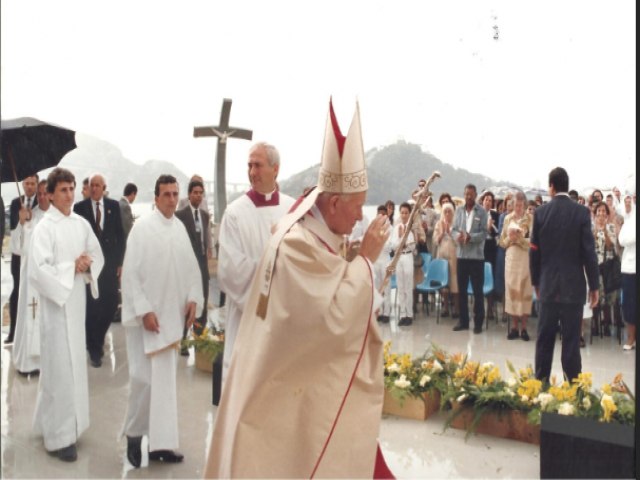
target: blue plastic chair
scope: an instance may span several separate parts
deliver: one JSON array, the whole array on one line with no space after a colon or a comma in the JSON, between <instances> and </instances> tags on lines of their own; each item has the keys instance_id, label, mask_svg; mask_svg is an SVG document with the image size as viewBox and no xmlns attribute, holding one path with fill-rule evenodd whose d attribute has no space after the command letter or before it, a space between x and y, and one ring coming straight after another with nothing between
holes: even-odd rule
<instances>
[{"instance_id":1,"label":"blue plastic chair","mask_svg":"<svg viewBox=\"0 0 640 480\"><path fill-rule=\"evenodd\" d=\"M425 279L415 289L420 293L426 293L424 294L434 293L436 301L437 323L439 323L439 318L441 306L441 302L440 298L442 289L447 287L449 282L449 267L447 259L437 259L430 260Z\"/></svg>"},{"instance_id":2,"label":"blue plastic chair","mask_svg":"<svg viewBox=\"0 0 640 480\"><path fill-rule=\"evenodd\" d=\"M484 272L483 295L485 297L491 293L494 289L494 284L492 268L491 263L485 261L484 266ZM472 287L471 280L469 280L467 291L470 300L473 295L473 291ZM487 322L487 328L488 326L488 320Z\"/></svg>"}]
</instances>

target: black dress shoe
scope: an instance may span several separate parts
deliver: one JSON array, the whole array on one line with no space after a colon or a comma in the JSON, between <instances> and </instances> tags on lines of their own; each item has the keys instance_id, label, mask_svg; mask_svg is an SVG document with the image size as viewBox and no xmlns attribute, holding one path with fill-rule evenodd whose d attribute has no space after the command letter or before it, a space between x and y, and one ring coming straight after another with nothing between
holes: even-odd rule
<instances>
[{"instance_id":1,"label":"black dress shoe","mask_svg":"<svg viewBox=\"0 0 640 480\"><path fill-rule=\"evenodd\" d=\"M399 326L409 326L411 325L413 321L412 317L402 317L399 322L398 325Z\"/></svg>"},{"instance_id":2,"label":"black dress shoe","mask_svg":"<svg viewBox=\"0 0 640 480\"><path fill-rule=\"evenodd\" d=\"M469 326L467 324L466 326L459 323L453 327L453 331L456 331L469 330Z\"/></svg>"},{"instance_id":3,"label":"black dress shoe","mask_svg":"<svg viewBox=\"0 0 640 480\"><path fill-rule=\"evenodd\" d=\"M39 369L35 369L31 371L22 372L24 371L18 371L18 372L20 375L25 377L39 375L40 371Z\"/></svg>"},{"instance_id":4,"label":"black dress shoe","mask_svg":"<svg viewBox=\"0 0 640 480\"><path fill-rule=\"evenodd\" d=\"M73 462L77 460L77 451L75 443L68 446L57 450L47 452L51 455L56 457L62 461L69 462Z\"/></svg>"},{"instance_id":5,"label":"black dress shoe","mask_svg":"<svg viewBox=\"0 0 640 480\"><path fill-rule=\"evenodd\" d=\"M512 328L509 332L507 336L507 339L510 340L516 339L520 336L518 331L516 328Z\"/></svg>"},{"instance_id":6,"label":"black dress shoe","mask_svg":"<svg viewBox=\"0 0 640 480\"><path fill-rule=\"evenodd\" d=\"M378 317L378 318L381 323L389 323L390 321L390 317L387 315L382 315Z\"/></svg>"},{"instance_id":7,"label":"black dress shoe","mask_svg":"<svg viewBox=\"0 0 640 480\"><path fill-rule=\"evenodd\" d=\"M481 334L483 330L482 327L483 326L475 326L473 330L473 333L476 334Z\"/></svg>"},{"instance_id":8,"label":"black dress shoe","mask_svg":"<svg viewBox=\"0 0 640 480\"><path fill-rule=\"evenodd\" d=\"M179 463L183 461L184 456L178 452L170 450L158 450L154 451L149 451L149 460L158 461L168 463Z\"/></svg>"},{"instance_id":9,"label":"black dress shoe","mask_svg":"<svg viewBox=\"0 0 640 480\"><path fill-rule=\"evenodd\" d=\"M127 436L127 458L131 465L136 468L139 468L141 464L141 446L142 436L131 437Z\"/></svg>"},{"instance_id":10,"label":"black dress shoe","mask_svg":"<svg viewBox=\"0 0 640 480\"><path fill-rule=\"evenodd\" d=\"M4 343L5 345L10 344L14 343L13 342L13 337L7 337L4 341Z\"/></svg>"},{"instance_id":11,"label":"black dress shoe","mask_svg":"<svg viewBox=\"0 0 640 480\"><path fill-rule=\"evenodd\" d=\"M181 348L180 353L181 356L189 356L189 349L187 348Z\"/></svg>"},{"instance_id":12,"label":"black dress shoe","mask_svg":"<svg viewBox=\"0 0 640 480\"><path fill-rule=\"evenodd\" d=\"M442 312L440 316L442 318L446 318L450 316L449 311L444 311L446 312Z\"/></svg>"},{"instance_id":13,"label":"black dress shoe","mask_svg":"<svg viewBox=\"0 0 640 480\"><path fill-rule=\"evenodd\" d=\"M100 368L102 364L102 362L101 358L97 355L91 355L90 358L90 363L92 367L96 368Z\"/></svg>"},{"instance_id":14,"label":"black dress shoe","mask_svg":"<svg viewBox=\"0 0 640 480\"><path fill-rule=\"evenodd\" d=\"M530 338L526 329L523 329L520 333L521 338L525 341L529 341L530 339Z\"/></svg>"}]
</instances>

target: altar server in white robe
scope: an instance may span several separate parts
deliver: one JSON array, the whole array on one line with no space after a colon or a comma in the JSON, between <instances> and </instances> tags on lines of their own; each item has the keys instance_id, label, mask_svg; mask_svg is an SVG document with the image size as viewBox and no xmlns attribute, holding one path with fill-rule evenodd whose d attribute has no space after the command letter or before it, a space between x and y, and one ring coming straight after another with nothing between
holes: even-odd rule
<instances>
[{"instance_id":1,"label":"altar server in white robe","mask_svg":"<svg viewBox=\"0 0 640 480\"><path fill-rule=\"evenodd\" d=\"M33 232L30 246L28 264L28 275L33 287L39 294L40 309L41 369L34 419L34 430L43 435L46 451L64 461L75 461L77 457L76 442L79 437L89 426L89 405L85 343L85 316L86 294L85 284L90 284L93 297L98 298L97 280L104 262L99 243L87 221L71 211L74 199L75 179L71 172L62 168L56 168L48 175L47 188L52 204Z\"/></svg>"},{"instance_id":2,"label":"altar server in white robe","mask_svg":"<svg viewBox=\"0 0 640 480\"><path fill-rule=\"evenodd\" d=\"M179 444L176 374L177 348L182 338L185 323L188 329L203 309L203 291L201 273L188 234L182 222L174 216L179 194L176 178L170 175L160 175L155 184L155 210L136 221L128 238L122 273L122 323L125 328L129 371L129 385L128 408L125 418L124 433L127 437L127 459L137 469L141 464L141 437L147 434L149 441L149 459L173 463L182 461L183 455L175 451Z\"/></svg>"},{"instance_id":3,"label":"altar server in white robe","mask_svg":"<svg viewBox=\"0 0 640 480\"><path fill-rule=\"evenodd\" d=\"M26 376L39 373L40 365L39 300L39 296L28 280L28 249L34 228L43 217L50 205L47 189L47 180L43 179L38 184L37 191L38 203L32 210L32 217L30 221L18 226L16 230L20 229L21 272L17 311L17 319L14 343L12 350L12 359L17 372Z\"/></svg>"},{"instance_id":4,"label":"altar server in white robe","mask_svg":"<svg viewBox=\"0 0 640 480\"><path fill-rule=\"evenodd\" d=\"M264 142L260 142L253 145L249 151L248 174L251 184L251 189L228 206L222 219L219 238L218 279L220 289L226 294L227 308L225 324L225 337L223 357L223 382L229 367L231 354L245 305L248 298L249 288L264 249L276 224L288 211L294 202L293 198L278 191L276 180L280 164L280 155L274 146Z\"/></svg>"},{"instance_id":5,"label":"altar server in white robe","mask_svg":"<svg viewBox=\"0 0 640 480\"><path fill-rule=\"evenodd\" d=\"M398 253L400 256L397 263L396 272L399 310L398 314L400 318L397 326L408 326L412 324L413 320L413 301L414 273L413 253L416 245L415 238L412 230L408 235L407 240L402 251ZM395 252L400 244L407 227L412 208L409 203L405 202L400 205L400 217L397 223L393 228L390 241L392 250Z\"/></svg>"},{"instance_id":6,"label":"altar server in white robe","mask_svg":"<svg viewBox=\"0 0 640 480\"><path fill-rule=\"evenodd\" d=\"M390 278L387 282L383 292L380 291L386 274L387 268L391 261L391 238L389 238L385 244L381 253L374 264L375 278L376 281L375 286L376 290L383 295L383 302L378 312L377 321L383 323L389 323L392 310L391 291L391 283ZM382 215L387 217L387 209L385 205L380 205L377 210L377 215Z\"/></svg>"}]
</instances>

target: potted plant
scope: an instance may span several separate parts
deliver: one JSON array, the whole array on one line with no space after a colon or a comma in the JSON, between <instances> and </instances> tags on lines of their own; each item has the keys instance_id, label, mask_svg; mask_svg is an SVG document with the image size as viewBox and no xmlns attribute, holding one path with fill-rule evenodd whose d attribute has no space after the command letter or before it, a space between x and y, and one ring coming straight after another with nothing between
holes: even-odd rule
<instances>
[{"instance_id":1,"label":"potted plant","mask_svg":"<svg viewBox=\"0 0 640 480\"><path fill-rule=\"evenodd\" d=\"M213 372L213 363L218 355L224 350L224 332L218 331L214 328L210 329L206 326L198 336L192 329L191 335L183 340L181 346L184 348L194 347L195 355L195 366L200 370L208 372Z\"/></svg>"}]
</instances>

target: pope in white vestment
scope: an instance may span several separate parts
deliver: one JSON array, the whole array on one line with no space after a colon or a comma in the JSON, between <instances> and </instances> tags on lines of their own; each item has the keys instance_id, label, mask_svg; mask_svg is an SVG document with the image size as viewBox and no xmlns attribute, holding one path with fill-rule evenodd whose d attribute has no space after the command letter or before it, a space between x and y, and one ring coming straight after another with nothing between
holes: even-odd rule
<instances>
[{"instance_id":1,"label":"pope in white vestment","mask_svg":"<svg viewBox=\"0 0 640 480\"><path fill-rule=\"evenodd\" d=\"M359 254L350 263L340 256L344 239L361 218L367 187L365 164L357 113L346 140L340 133L331 108L318 187L278 223L278 228L270 239L253 280L240 325L219 407L204 474L208 478L369 478L384 474L377 442L383 399L383 352L381 336L374 317L375 299L373 265L390 233L383 216L373 220L363 239Z\"/></svg>"},{"instance_id":2,"label":"pope in white vestment","mask_svg":"<svg viewBox=\"0 0 640 480\"><path fill-rule=\"evenodd\" d=\"M154 210L136 221L128 237L122 273L122 323L126 330L126 338L129 367L129 397L124 429L127 437L149 436L149 450L173 450L179 446L176 379L177 347L182 338L189 303L195 303L195 317L200 316L203 306L202 280L199 267L184 224L174 214L177 198L167 211L171 212L168 219L157 204ZM144 329L142 317L151 312L155 314L159 328L157 332Z\"/></svg>"},{"instance_id":3,"label":"pope in white vestment","mask_svg":"<svg viewBox=\"0 0 640 480\"><path fill-rule=\"evenodd\" d=\"M30 245L28 265L29 279L40 297L41 370L34 419L34 429L43 435L46 450L53 451L74 444L82 433L89 425L89 405L85 343L85 316L86 294L85 284L90 283L93 297L98 298L97 279L102 269L104 261L99 243L87 221L73 212L66 216L52 204L42 219L35 227ZM87 254L92 260L89 272L76 273L76 261L82 254Z\"/></svg>"},{"instance_id":4,"label":"pope in white vestment","mask_svg":"<svg viewBox=\"0 0 640 480\"><path fill-rule=\"evenodd\" d=\"M225 337L223 359L223 382L228 370L232 352L239 325L248 296L252 280L265 247L271 235L273 227L288 211L294 202L292 198L277 191L266 195L251 190L231 203L226 210L221 223L219 242L218 269L217 274L220 289L225 292L227 309L225 324Z\"/></svg>"},{"instance_id":5,"label":"pope in white vestment","mask_svg":"<svg viewBox=\"0 0 640 480\"><path fill-rule=\"evenodd\" d=\"M24 374L40 370L40 342L39 319L39 295L29 281L27 265L29 261L28 253L29 245L35 226L43 218L45 211L41 209L41 203L32 209L31 220L19 225L15 229L19 237L21 261L20 268L21 272L20 279L20 284L17 308L17 318L14 342L12 350L12 360L17 371Z\"/></svg>"}]
</instances>

